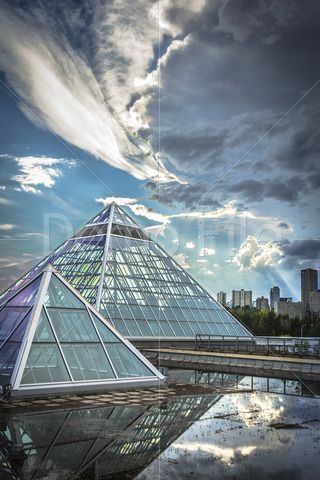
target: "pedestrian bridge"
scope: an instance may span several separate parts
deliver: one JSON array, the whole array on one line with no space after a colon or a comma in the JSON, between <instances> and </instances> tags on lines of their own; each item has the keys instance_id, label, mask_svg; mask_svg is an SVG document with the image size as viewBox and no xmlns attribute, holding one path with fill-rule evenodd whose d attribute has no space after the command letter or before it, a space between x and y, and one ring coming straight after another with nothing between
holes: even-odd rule
<instances>
[{"instance_id":1,"label":"pedestrian bridge","mask_svg":"<svg viewBox=\"0 0 320 480\"><path fill-rule=\"evenodd\" d=\"M142 349L142 353L157 366L177 368L200 369L206 371L212 371L228 373L237 373L240 375L251 375L274 378L282 378L320 382L320 358L285 356L278 355L269 351L269 355L263 354L251 353L207 351L203 351L192 349L164 348L148 348Z\"/></svg>"}]
</instances>

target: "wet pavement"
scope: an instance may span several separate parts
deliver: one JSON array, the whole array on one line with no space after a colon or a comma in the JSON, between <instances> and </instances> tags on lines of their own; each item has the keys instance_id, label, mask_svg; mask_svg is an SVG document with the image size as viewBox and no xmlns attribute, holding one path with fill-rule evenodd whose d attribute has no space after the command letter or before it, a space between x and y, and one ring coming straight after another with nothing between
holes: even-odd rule
<instances>
[{"instance_id":1,"label":"wet pavement","mask_svg":"<svg viewBox=\"0 0 320 480\"><path fill-rule=\"evenodd\" d=\"M76 479L134 479L138 480L183 479L228 479L311 480L319 478L320 460L320 400L316 397L318 385L303 385L299 382L231 375L186 370L169 372L170 383L169 388L177 393L158 400L154 404L143 401L143 396L136 403L126 404L124 398L115 405L62 406L46 412L40 405L38 412L0 412L0 479L22 480L41 479L55 480ZM220 393L214 392L213 387L218 388Z\"/></svg>"}]
</instances>

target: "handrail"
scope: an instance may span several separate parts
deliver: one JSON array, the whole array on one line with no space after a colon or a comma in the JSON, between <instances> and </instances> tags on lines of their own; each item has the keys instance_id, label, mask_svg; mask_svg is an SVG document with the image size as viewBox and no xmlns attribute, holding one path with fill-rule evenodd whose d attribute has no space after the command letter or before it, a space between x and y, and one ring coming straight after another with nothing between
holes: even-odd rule
<instances>
[{"instance_id":1,"label":"handrail","mask_svg":"<svg viewBox=\"0 0 320 480\"><path fill-rule=\"evenodd\" d=\"M234 352L256 354L275 354L287 356L312 357L320 357L320 337L279 337L257 336L256 337L212 335L206 334L196 334L195 339L195 350L201 350L227 352Z\"/></svg>"}]
</instances>

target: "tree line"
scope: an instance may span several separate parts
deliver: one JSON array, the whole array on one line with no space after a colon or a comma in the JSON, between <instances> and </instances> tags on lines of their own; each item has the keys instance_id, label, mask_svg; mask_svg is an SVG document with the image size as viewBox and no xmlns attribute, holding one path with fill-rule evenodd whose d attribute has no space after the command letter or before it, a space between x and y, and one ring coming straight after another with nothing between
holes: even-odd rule
<instances>
[{"instance_id":1,"label":"tree line","mask_svg":"<svg viewBox=\"0 0 320 480\"><path fill-rule=\"evenodd\" d=\"M266 310L257 310L246 307L244 308L238 308L232 309L229 311L256 335L269 336L294 336L299 337L301 334L301 329L303 325L303 336L320 336L320 320L316 320L309 318L301 320L297 317L291 319L286 315L277 315L274 311Z\"/></svg>"}]
</instances>

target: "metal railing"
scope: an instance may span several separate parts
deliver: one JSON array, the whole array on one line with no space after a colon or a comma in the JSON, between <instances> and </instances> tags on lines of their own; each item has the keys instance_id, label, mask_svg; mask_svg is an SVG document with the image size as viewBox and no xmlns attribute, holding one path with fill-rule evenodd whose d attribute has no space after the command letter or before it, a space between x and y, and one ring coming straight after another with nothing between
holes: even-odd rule
<instances>
[{"instance_id":1,"label":"metal railing","mask_svg":"<svg viewBox=\"0 0 320 480\"><path fill-rule=\"evenodd\" d=\"M307 338L301 337L280 337L258 336L249 338L242 336L233 337L208 335L202 334L197 334L195 340L195 350L202 350L222 352L270 355L296 356L301 357L320 357L320 337L311 337Z\"/></svg>"}]
</instances>

